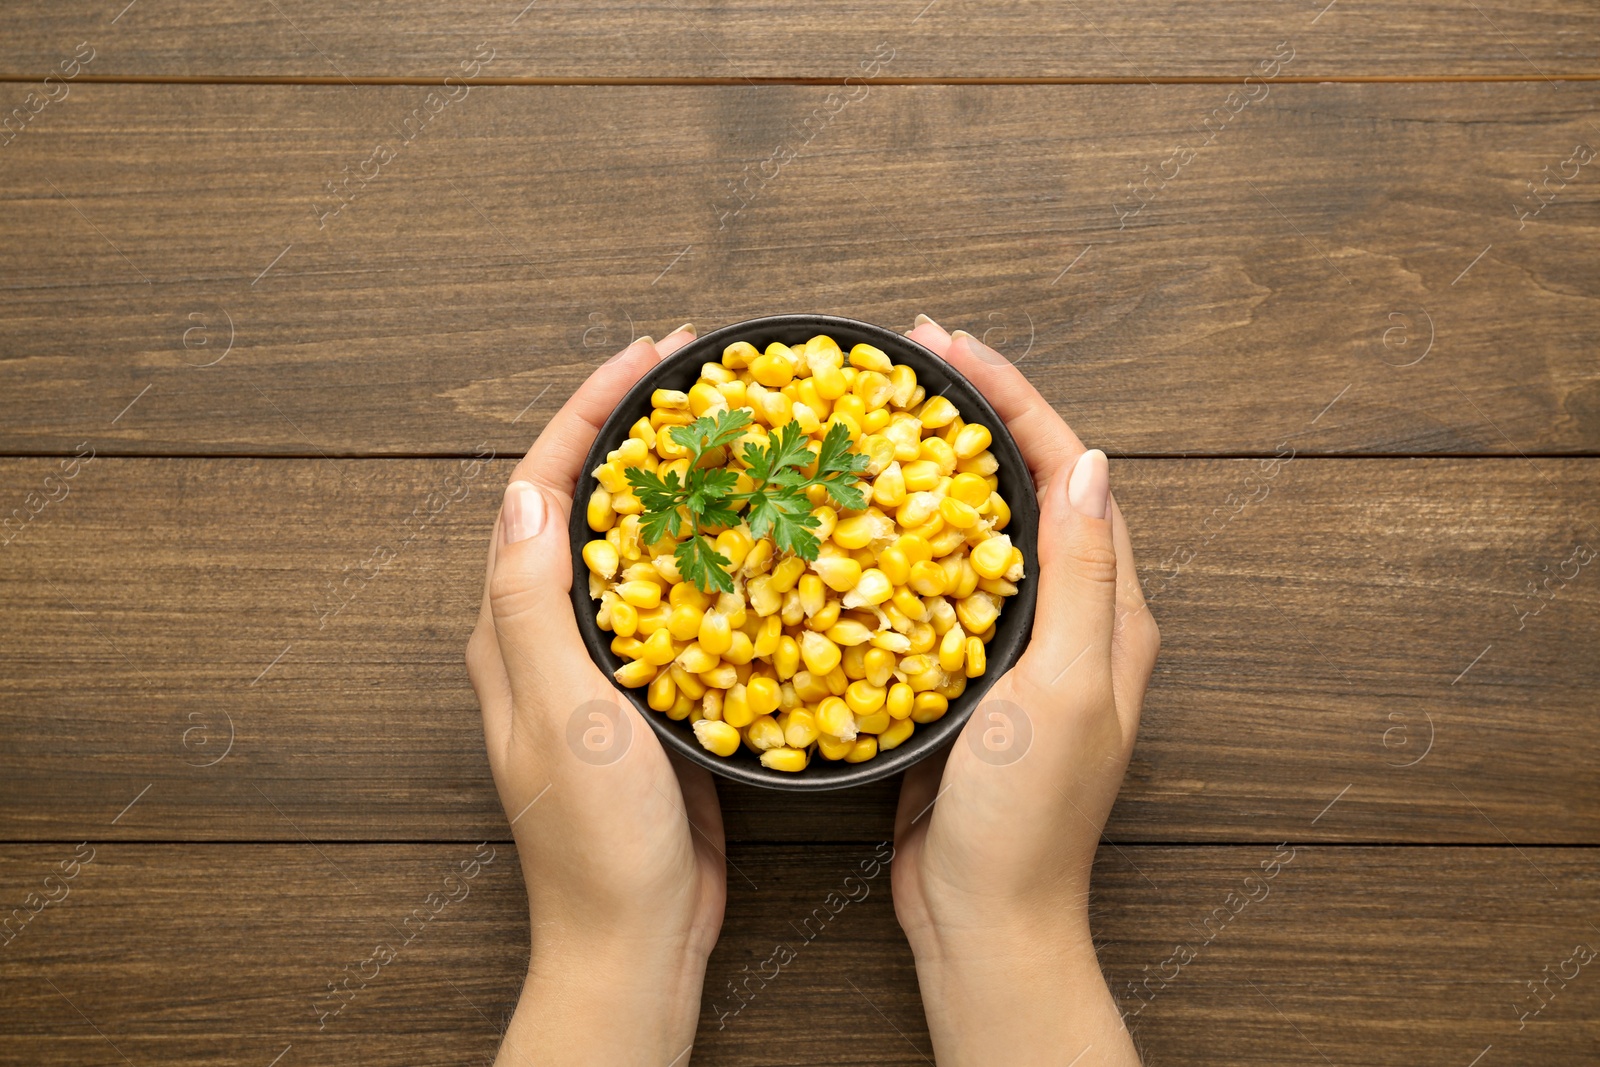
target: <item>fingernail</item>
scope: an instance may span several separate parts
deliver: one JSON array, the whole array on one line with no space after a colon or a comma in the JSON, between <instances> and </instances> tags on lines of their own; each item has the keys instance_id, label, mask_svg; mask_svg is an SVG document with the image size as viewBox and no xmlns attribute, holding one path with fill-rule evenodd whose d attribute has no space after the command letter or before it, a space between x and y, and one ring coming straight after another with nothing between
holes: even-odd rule
<instances>
[{"instance_id":1,"label":"fingernail","mask_svg":"<svg viewBox=\"0 0 1600 1067\"><path fill-rule=\"evenodd\" d=\"M508 485L502 504L502 527L503 543L509 545L535 537L542 531L546 520L546 505L541 493L533 484L523 481L515 481Z\"/></svg>"},{"instance_id":2,"label":"fingernail","mask_svg":"<svg viewBox=\"0 0 1600 1067\"><path fill-rule=\"evenodd\" d=\"M984 362L994 365L1001 365L1009 362L1005 357L982 341L963 330L957 330L951 334L952 342L959 338L966 338L971 353Z\"/></svg>"},{"instance_id":3,"label":"fingernail","mask_svg":"<svg viewBox=\"0 0 1600 1067\"><path fill-rule=\"evenodd\" d=\"M1068 500L1074 510L1087 517L1103 519L1109 515L1109 474L1107 456L1100 449L1092 449L1081 455L1071 473L1068 489Z\"/></svg>"},{"instance_id":4,"label":"fingernail","mask_svg":"<svg viewBox=\"0 0 1600 1067\"><path fill-rule=\"evenodd\" d=\"M668 336L679 333L687 333L693 336L697 336L697 330L692 322L686 322L672 331Z\"/></svg>"},{"instance_id":5,"label":"fingernail","mask_svg":"<svg viewBox=\"0 0 1600 1067\"><path fill-rule=\"evenodd\" d=\"M914 328L929 324L938 327L938 323L925 314L919 313L914 320Z\"/></svg>"},{"instance_id":6,"label":"fingernail","mask_svg":"<svg viewBox=\"0 0 1600 1067\"><path fill-rule=\"evenodd\" d=\"M648 335L644 335L636 339L623 349L606 361L607 364L617 361L630 352L632 348L641 342L645 342L654 345L654 339Z\"/></svg>"}]
</instances>

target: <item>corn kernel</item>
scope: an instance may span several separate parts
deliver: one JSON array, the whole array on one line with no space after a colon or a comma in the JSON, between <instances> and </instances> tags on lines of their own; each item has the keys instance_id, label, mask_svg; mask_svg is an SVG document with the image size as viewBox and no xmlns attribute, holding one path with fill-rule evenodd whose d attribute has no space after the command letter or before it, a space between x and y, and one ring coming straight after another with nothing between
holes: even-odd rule
<instances>
[{"instance_id":1,"label":"corn kernel","mask_svg":"<svg viewBox=\"0 0 1600 1067\"><path fill-rule=\"evenodd\" d=\"M891 678L895 663L895 656L890 650L874 647L866 650L863 657L864 667L864 678L870 684L880 688L886 686Z\"/></svg>"},{"instance_id":2,"label":"corn kernel","mask_svg":"<svg viewBox=\"0 0 1600 1067\"><path fill-rule=\"evenodd\" d=\"M706 718L694 724L693 729L696 737L703 747L719 756L728 757L738 750L741 738L738 730L724 722Z\"/></svg>"},{"instance_id":3,"label":"corn kernel","mask_svg":"<svg viewBox=\"0 0 1600 1067\"><path fill-rule=\"evenodd\" d=\"M813 711L801 706L787 713L783 722L785 740L788 745L795 748L805 748L816 740L819 732Z\"/></svg>"},{"instance_id":4,"label":"corn kernel","mask_svg":"<svg viewBox=\"0 0 1600 1067\"><path fill-rule=\"evenodd\" d=\"M967 473L959 473L953 477L947 494L979 511L985 510L991 493L987 483L981 476Z\"/></svg>"},{"instance_id":5,"label":"corn kernel","mask_svg":"<svg viewBox=\"0 0 1600 1067\"><path fill-rule=\"evenodd\" d=\"M625 602L637 608L654 608L660 604L661 594L661 585L652 581L628 581L620 584L616 590Z\"/></svg>"},{"instance_id":6,"label":"corn kernel","mask_svg":"<svg viewBox=\"0 0 1600 1067\"><path fill-rule=\"evenodd\" d=\"M850 549L857 549L868 546L877 530L878 520L870 513L865 512L838 521L832 533L832 540L843 548Z\"/></svg>"},{"instance_id":7,"label":"corn kernel","mask_svg":"<svg viewBox=\"0 0 1600 1067\"><path fill-rule=\"evenodd\" d=\"M627 659L638 659L643 647L643 641L629 636L617 636L612 639L609 647L614 654Z\"/></svg>"},{"instance_id":8,"label":"corn kernel","mask_svg":"<svg viewBox=\"0 0 1600 1067\"><path fill-rule=\"evenodd\" d=\"M959 415L952 401L942 395L935 395L927 400L918 413L919 421L924 428L934 429L946 426Z\"/></svg>"},{"instance_id":9,"label":"corn kernel","mask_svg":"<svg viewBox=\"0 0 1600 1067\"><path fill-rule=\"evenodd\" d=\"M654 710L664 712L670 709L677 702L677 689L670 672L661 672L650 682L647 693L647 705Z\"/></svg>"},{"instance_id":10,"label":"corn kernel","mask_svg":"<svg viewBox=\"0 0 1600 1067\"><path fill-rule=\"evenodd\" d=\"M949 629L940 641L938 657L940 667L949 674L964 670L966 646L966 635L958 624Z\"/></svg>"},{"instance_id":11,"label":"corn kernel","mask_svg":"<svg viewBox=\"0 0 1600 1067\"><path fill-rule=\"evenodd\" d=\"M759 716L770 714L778 709L781 695L779 685L774 678L763 676L753 676L746 686L746 699L752 711Z\"/></svg>"},{"instance_id":12,"label":"corn kernel","mask_svg":"<svg viewBox=\"0 0 1600 1067\"><path fill-rule=\"evenodd\" d=\"M702 615L698 629L698 638L699 646L710 655L719 657L728 650L732 643L732 633L729 618L716 611L707 611Z\"/></svg>"},{"instance_id":13,"label":"corn kernel","mask_svg":"<svg viewBox=\"0 0 1600 1067\"><path fill-rule=\"evenodd\" d=\"M896 682L887 692L885 707L892 719L899 720L909 717L912 712L916 694L910 686L904 682Z\"/></svg>"},{"instance_id":14,"label":"corn kernel","mask_svg":"<svg viewBox=\"0 0 1600 1067\"><path fill-rule=\"evenodd\" d=\"M975 508L953 497L947 496L939 502L939 511L941 515L950 526L963 530L973 525L978 521L979 517Z\"/></svg>"},{"instance_id":15,"label":"corn kernel","mask_svg":"<svg viewBox=\"0 0 1600 1067\"><path fill-rule=\"evenodd\" d=\"M825 675L839 664L841 654L838 646L823 634L811 631L807 631L800 636L800 652L807 669L814 674Z\"/></svg>"},{"instance_id":16,"label":"corn kernel","mask_svg":"<svg viewBox=\"0 0 1600 1067\"><path fill-rule=\"evenodd\" d=\"M942 439L935 437L923 440L919 446L919 454L923 460L934 463L942 476L949 476L956 472L959 462L950 444Z\"/></svg>"},{"instance_id":17,"label":"corn kernel","mask_svg":"<svg viewBox=\"0 0 1600 1067\"><path fill-rule=\"evenodd\" d=\"M596 532L604 532L611 529L615 522L615 513L611 503L611 493L602 487L597 487L590 496L586 511L586 516L589 527Z\"/></svg>"},{"instance_id":18,"label":"corn kernel","mask_svg":"<svg viewBox=\"0 0 1600 1067\"><path fill-rule=\"evenodd\" d=\"M804 770L808 764L808 754L803 749L784 747L768 749L762 752L760 758L762 765L770 769L786 772L796 773Z\"/></svg>"},{"instance_id":19,"label":"corn kernel","mask_svg":"<svg viewBox=\"0 0 1600 1067\"><path fill-rule=\"evenodd\" d=\"M764 618L758 626L756 636L752 638L754 656L769 659L775 651L782 636L782 620L775 615Z\"/></svg>"},{"instance_id":20,"label":"corn kernel","mask_svg":"<svg viewBox=\"0 0 1600 1067\"><path fill-rule=\"evenodd\" d=\"M843 740L851 740L855 738L857 731L854 715L845 701L837 697L829 696L821 699L816 712L816 725L821 733Z\"/></svg>"},{"instance_id":21,"label":"corn kernel","mask_svg":"<svg viewBox=\"0 0 1600 1067\"><path fill-rule=\"evenodd\" d=\"M826 631L826 637L841 646L859 646L870 640L874 632L864 624L854 619L841 619Z\"/></svg>"},{"instance_id":22,"label":"corn kernel","mask_svg":"<svg viewBox=\"0 0 1600 1067\"><path fill-rule=\"evenodd\" d=\"M994 579L1002 578L1010 564L1011 550L1010 538L1004 534L986 539L975 546L970 555L971 565L981 578Z\"/></svg>"},{"instance_id":23,"label":"corn kernel","mask_svg":"<svg viewBox=\"0 0 1600 1067\"><path fill-rule=\"evenodd\" d=\"M835 761L843 759L854 749L856 743L855 738L841 739L820 733L817 740L818 750L825 758Z\"/></svg>"},{"instance_id":24,"label":"corn kernel","mask_svg":"<svg viewBox=\"0 0 1600 1067\"><path fill-rule=\"evenodd\" d=\"M921 561L911 566L907 585L910 589L921 596L937 596L943 594L948 584L946 572L939 564L929 561Z\"/></svg>"},{"instance_id":25,"label":"corn kernel","mask_svg":"<svg viewBox=\"0 0 1600 1067\"><path fill-rule=\"evenodd\" d=\"M814 366L811 381L819 398L830 402L844 395L848 388L848 383L841 370L835 366L825 364L821 366Z\"/></svg>"},{"instance_id":26,"label":"corn kernel","mask_svg":"<svg viewBox=\"0 0 1600 1067\"><path fill-rule=\"evenodd\" d=\"M959 600L956 605L956 612L961 624L970 632L976 633L987 629L995 620L999 613L998 599L991 594L975 590L972 594Z\"/></svg>"},{"instance_id":27,"label":"corn kernel","mask_svg":"<svg viewBox=\"0 0 1600 1067\"><path fill-rule=\"evenodd\" d=\"M986 648L984 640L976 635L966 639L966 658L965 673L968 678L980 677L986 671Z\"/></svg>"},{"instance_id":28,"label":"corn kernel","mask_svg":"<svg viewBox=\"0 0 1600 1067\"><path fill-rule=\"evenodd\" d=\"M793 367L788 359L770 350L765 353L759 354L750 361L749 367L751 375L755 381L768 388L778 389L787 384L793 379Z\"/></svg>"},{"instance_id":29,"label":"corn kernel","mask_svg":"<svg viewBox=\"0 0 1600 1067\"><path fill-rule=\"evenodd\" d=\"M991 431L981 424L969 423L961 428L950 445L958 459L969 459L988 449L992 441Z\"/></svg>"},{"instance_id":30,"label":"corn kernel","mask_svg":"<svg viewBox=\"0 0 1600 1067\"><path fill-rule=\"evenodd\" d=\"M763 714L758 716L745 728L745 739L751 749L757 752L763 752L784 747L785 741L784 732L772 715Z\"/></svg>"},{"instance_id":31,"label":"corn kernel","mask_svg":"<svg viewBox=\"0 0 1600 1067\"><path fill-rule=\"evenodd\" d=\"M657 675L659 668L643 659L636 659L622 665L614 673L614 677L618 683L628 688L636 688L649 684Z\"/></svg>"},{"instance_id":32,"label":"corn kernel","mask_svg":"<svg viewBox=\"0 0 1600 1067\"><path fill-rule=\"evenodd\" d=\"M973 473L987 477L995 474L998 469L998 461L991 451L982 451L974 456L959 460L956 465L956 471Z\"/></svg>"},{"instance_id":33,"label":"corn kernel","mask_svg":"<svg viewBox=\"0 0 1600 1067\"><path fill-rule=\"evenodd\" d=\"M639 658L655 666L664 666L674 660L678 653L669 631L663 627L655 630L645 640Z\"/></svg>"},{"instance_id":34,"label":"corn kernel","mask_svg":"<svg viewBox=\"0 0 1600 1067\"><path fill-rule=\"evenodd\" d=\"M878 736L878 746L880 751L887 751L897 747L910 737L916 725L908 718L902 718L894 721L883 731Z\"/></svg>"},{"instance_id":35,"label":"corn kernel","mask_svg":"<svg viewBox=\"0 0 1600 1067\"><path fill-rule=\"evenodd\" d=\"M698 701L680 692L671 707L666 710L665 714L671 721L682 721L690 717L698 708Z\"/></svg>"},{"instance_id":36,"label":"corn kernel","mask_svg":"<svg viewBox=\"0 0 1600 1067\"><path fill-rule=\"evenodd\" d=\"M807 670L801 669L794 674L792 683L797 695L802 701L811 702L819 701L831 695L824 676L814 674Z\"/></svg>"},{"instance_id":37,"label":"corn kernel","mask_svg":"<svg viewBox=\"0 0 1600 1067\"><path fill-rule=\"evenodd\" d=\"M755 719L755 713L749 706L746 686L735 681L728 687L723 700L723 721L729 725L741 729L749 725Z\"/></svg>"},{"instance_id":38,"label":"corn kernel","mask_svg":"<svg viewBox=\"0 0 1600 1067\"><path fill-rule=\"evenodd\" d=\"M704 695L706 688L703 682L694 674L686 670L681 663L675 661L669 668L669 672L680 694L685 695L698 701Z\"/></svg>"},{"instance_id":39,"label":"corn kernel","mask_svg":"<svg viewBox=\"0 0 1600 1067\"><path fill-rule=\"evenodd\" d=\"M921 724L931 723L942 717L948 709L948 699L935 692L921 692L916 695L910 718L913 722Z\"/></svg>"},{"instance_id":40,"label":"corn kernel","mask_svg":"<svg viewBox=\"0 0 1600 1067\"><path fill-rule=\"evenodd\" d=\"M685 670L697 675L702 675L716 668L720 662L719 656L709 653L697 642L691 642L678 654L677 661Z\"/></svg>"},{"instance_id":41,"label":"corn kernel","mask_svg":"<svg viewBox=\"0 0 1600 1067\"><path fill-rule=\"evenodd\" d=\"M848 356L850 365L864 371L874 371L887 375L893 366L889 356L877 347L864 343L858 343L852 347Z\"/></svg>"},{"instance_id":42,"label":"corn kernel","mask_svg":"<svg viewBox=\"0 0 1600 1067\"><path fill-rule=\"evenodd\" d=\"M772 662L775 672L780 679L787 680L794 677L799 668L800 658L799 644L793 636L785 635L780 638L772 655Z\"/></svg>"},{"instance_id":43,"label":"corn kernel","mask_svg":"<svg viewBox=\"0 0 1600 1067\"><path fill-rule=\"evenodd\" d=\"M864 680L859 680L851 683L846 691L845 700L852 711L858 715L869 715L878 711L884 705L887 693L884 688Z\"/></svg>"},{"instance_id":44,"label":"corn kernel","mask_svg":"<svg viewBox=\"0 0 1600 1067\"><path fill-rule=\"evenodd\" d=\"M848 557L820 557L810 564L821 581L834 590L841 593L850 590L860 581L862 570L858 562ZM808 595L802 578L801 593L803 599ZM814 615L814 611L808 611L808 615Z\"/></svg>"},{"instance_id":45,"label":"corn kernel","mask_svg":"<svg viewBox=\"0 0 1600 1067\"><path fill-rule=\"evenodd\" d=\"M827 600L819 611L806 620L805 625L808 630L824 633L836 623L841 613L841 603L836 600Z\"/></svg>"},{"instance_id":46,"label":"corn kernel","mask_svg":"<svg viewBox=\"0 0 1600 1067\"><path fill-rule=\"evenodd\" d=\"M613 632L619 637L632 637L638 630L638 613L636 608L624 601L618 600L611 605L610 621Z\"/></svg>"},{"instance_id":47,"label":"corn kernel","mask_svg":"<svg viewBox=\"0 0 1600 1067\"><path fill-rule=\"evenodd\" d=\"M931 623L924 621L920 621L913 624L912 630L908 636L908 651L913 654L920 654L932 651L937 643L938 635Z\"/></svg>"},{"instance_id":48,"label":"corn kernel","mask_svg":"<svg viewBox=\"0 0 1600 1067\"><path fill-rule=\"evenodd\" d=\"M864 762L873 758L877 755L878 749L877 738L870 734L863 734L856 739L852 749L844 756L845 762L856 763Z\"/></svg>"},{"instance_id":49,"label":"corn kernel","mask_svg":"<svg viewBox=\"0 0 1600 1067\"><path fill-rule=\"evenodd\" d=\"M858 713L856 723L858 734L881 734L888 729L893 721L885 710L878 711L864 715Z\"/></svg>"}]
</instances>

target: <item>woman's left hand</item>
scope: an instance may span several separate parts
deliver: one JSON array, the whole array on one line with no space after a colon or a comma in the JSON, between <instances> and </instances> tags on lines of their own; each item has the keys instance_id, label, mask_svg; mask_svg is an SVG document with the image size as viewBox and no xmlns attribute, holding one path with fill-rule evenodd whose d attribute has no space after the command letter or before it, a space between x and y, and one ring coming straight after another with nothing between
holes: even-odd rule
<instances>
[{"instance_id":1,"label":"woman's left hand","mask_svg":"<svg viewBox=\"0 0 1600 1067\"><path fill-rule=\"evenodd\" d=\"M481 614L467 649L468 672L480 703L491 769L517 846L530 904L531 956L529 976L497 1062L554 1064L682 1064L694 1038L706 960L718 936L726 897L722 821L710 774L668 756L647 723L592 661L579 632L569 596L573 575L567 525L584 458L600 426L634 382L667 355L694 339L693 327L683 327L658 344L641 337L594 373L548 424L512 476L492 538Z\"/></svg>"}]
</instances>

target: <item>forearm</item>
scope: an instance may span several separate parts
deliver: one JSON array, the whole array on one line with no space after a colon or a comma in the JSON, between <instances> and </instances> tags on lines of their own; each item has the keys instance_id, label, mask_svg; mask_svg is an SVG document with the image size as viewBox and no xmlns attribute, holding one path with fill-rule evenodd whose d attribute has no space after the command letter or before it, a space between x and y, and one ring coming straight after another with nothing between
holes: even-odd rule
<instances>
[{"instance_id":1,"label":"forearm","mask_svg":"<svg viewBox=\"0 0 1600 1067\"><path fill-rule=\"evenodd\" d=\"M1013 936L987 935L975 946L944 943L917 952L917 969L938 1067L979 1067L999 1063L1017 1067L1137 1067L1141 1062L1105 981L1086 929L1064 936L1031 931Z\"/></svg>"},{"instance_id":2,"label":"forearm","mask_svg":"<svg viewBox=\"0 0 1600 1067\"><path fill-rule=\"evenodd\" d=\"M535 953L523 990L494 1064L504 1067L687 1067L695 1034L706 959L690 951L665 951L659 946L563 945L557 949Z\"/></svg>"}]
</instances>

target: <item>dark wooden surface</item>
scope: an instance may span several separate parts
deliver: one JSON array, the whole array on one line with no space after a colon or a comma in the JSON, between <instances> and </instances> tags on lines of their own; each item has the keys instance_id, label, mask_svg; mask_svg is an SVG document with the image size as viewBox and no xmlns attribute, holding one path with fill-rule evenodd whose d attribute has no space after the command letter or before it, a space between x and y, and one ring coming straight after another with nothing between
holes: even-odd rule
<instances>
[{"instance_id":1,"label":"dark wooden surface","mask_svg":"<svg viewBox=\"0 0 1600 1067\"><path fill-rule=\"evenodd\" d=\"M460 657L478 598L484 538L511 462L588 371L634 335L785 310L836 311L906 328L919 310L981 333L1019 365L1089 442L1107 448L1164 642L1133 764L1101 849L1093 907L1102 960L1149 1064L1590 1065L1600 1047L1600 981L1591 972L1529 992L1600 938L1596 568L1567 562L1600 548L1600 161L1581 166L1534 218L1526 187L1600 140L1600 38L1588 3L1113 3L625 4L84 3L0 10L0 117L85 42L95 57L0 149L0 513L0 901L14 931L0 953L0 1064L479 1064L490 1059L527 959L526 905ZM913 968L882 879L736 1016L726 985L763 961L890 830L895 785L791 799L724 787L731 858L729 919L708 974L696 1064L923 1064L931 1059ZM484 840L497 859L321 1031L317 995L382 941ZM1224 927L1215 916L1284 841L1295 858ZM18 924L80 841L95 852L62 901ZM481 41L495 55L466 95L416 118ZM381 145L396 155L336 216L328 189ZM1139 212L1129 184L1168 168L1183 144L1197 151ZM1258 95L1205 144L1204 116L1245 90ZM1283 43L1295 55L1265 87L1238 84ZM877 85L804 84L855 77L877 55Z\"/></svg>"}]
</instances>

